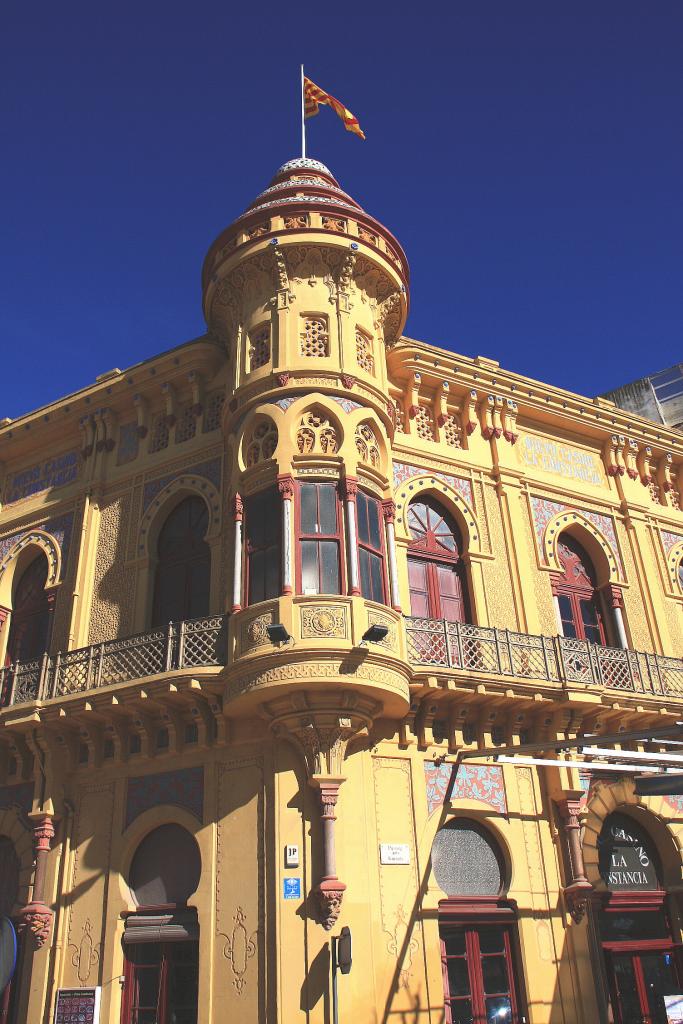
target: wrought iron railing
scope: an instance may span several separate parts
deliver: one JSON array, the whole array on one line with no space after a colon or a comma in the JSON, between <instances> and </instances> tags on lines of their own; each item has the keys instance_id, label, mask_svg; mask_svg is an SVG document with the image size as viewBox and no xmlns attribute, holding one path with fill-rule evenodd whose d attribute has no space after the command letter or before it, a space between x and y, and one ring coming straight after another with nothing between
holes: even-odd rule
<instances>
[{"instance_id":1,"label":"wrought iron railing","mask_svg":"<svg viewBox=\"0 0 683 1024\"><path fill-rule=\"evenodd\" d=\"M226 656L225 616L208 616L202 618L169 624L165 627L140 634L50 656L44 655L41 660L10 665L0 671L0 706L58 697L174 670L224 664Z\"/></svg>"},{"instance_id":2,"label":"wrought iron railing","mask_svg":"<svg viewBox=\"0 0 683 1024\"><path fill-rule=\"evenodd\" d=\"M683 697L683 660L629 650L604 647L586 641L561 637L548 637L516 633L511 631L433 619L405 617L408 657L411 664L458 669L470 672L534 679L565 685L584 684L617 690Z\"/></svg>"}]
</instances>

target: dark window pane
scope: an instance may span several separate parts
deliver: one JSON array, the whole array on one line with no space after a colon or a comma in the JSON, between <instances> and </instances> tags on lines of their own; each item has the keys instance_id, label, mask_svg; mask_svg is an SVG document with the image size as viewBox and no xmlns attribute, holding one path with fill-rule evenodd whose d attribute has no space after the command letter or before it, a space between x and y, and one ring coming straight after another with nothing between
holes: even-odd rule
<instances>
[{"instance_id":1,"label":"dark window pane","mask_svg":"<svg viewBox=\"0 0 683 1024\"><path fill-rule=\"evenodd\" d=\"M463 999L451 1003L451 1016L452 1024L473 1024L472 1006L469 999Z\"/></svg>"},{"instance_id":2,"label":"dark window pane","mask_svg":"<svg viewBox=\"0 0 683 1024\"><path fill-rule=\"evenodd\" d=\"M369 499L368 500L369 544L376 549L381 549L380 526L378 504L375 500Z\"/></svg>"},{"instance_id":3,"label":"dark window pane","mask_svg":"<svg viewBox=\"0 0 683 1024\"><path fill-rule=\"evenodd\" d=\"M334 535L337 531L336 500L336 488L334 484L318 484L319 492L319 516L320 532L325 535Z\"/></svg>"},{"instance_id":4,"label":"dark window pane","mask_svg":"<svg viewBox=\"0 0 683 1024\"><path fill-rule=\"evenodd\" d=\"M257 551L251 554L249 568L249 601L251 604L259 602L265 599L265 552Z\"/></svg>"},{"instance_id":5,"label":"dark window pane","mask_svg":"<svg viewBox=\"0 0 683 1024\"><path fill-rule=\"evenodd\" d=\"M505 1024L512 1021L512 1007L509 997L500 997L488 998L485 1000L486 1006L486 1024Z\"/></svg>"},{"instance_id":6,"label":"dark window pane","mask_svg":"<svg viewBox=\"0 0 683 1024\"><path fill-rule=\"evenodd\" d=\"M509 986L508 979L506 962L504 956L485 956L482 960L482 971L484 991L488 994L502 993L508 991Z\"/></svg>"},{"instance_id":7,"label":"dark window pane","mask_svg":"<svg viewBox=\"0 0 683 1024\"><path fill-rule=\"evenodd\" d=\"M319 590L318 543L314 541L301 541L302 589L302 594L317 594Z\"/></svg>"},{"instance_id":8,"label":"dark window pane","mask_svg":"<svg viewBox=\"0 0 683 1024\"><path fill-rule=\"evenodd\" d=\"M504 952L504 933L498 929L482 929L479 933L480 951L482 954L491 953Z\"/></svg>"},{"instance_id":9,"label":"dark window pane","mask_svg":"<svg viewBox=\"0 0 683 1024\"><path fill-rule=\"evenodd\" d=\"M270 547L266 553L266 577L264 589L264 599L270 599L278 596L280 592L280 552L279 547Z\"/></svg>"},{"instance_id":10,"label":"dark window pane","mask_svg":"<svg viewBox=\"0 0 683 1024\"><path fill-rule=\"evenodd\" d=\"M445 948L447 956L454 955L465 955L465 933L464 932L449 932L444 939Z\"/></svg>"},{"instance_id":11,"label":"dark window pane","mask_svg":"<svg viewBox=\"0 0 683 1024\"><path fill-rule=\"evenodd\" d=\"M382 573L382 560L376 555L370 554L371 588L372 591L370 596L372 600L379 602L384 601Z\"/></svg>"},{"instance_id":12,"label":"dark window pane","mask_svg":"<svg viewBox=\"0 0 683 1024\"><path fill-rule=\"evenodd\" d=\"M321 568L321 592L325 594L338 594L340 591L339 580L339 569L338 546L335 541L320 542Z\"/></svg>"},{"instance_id":13,"label":"dark window pane","mask_svg":"<svg viewBox=\"0 0 683 1024\"><path fill-rule=\"evenodd\" d=\"M372 599L372 586L370 560L371 556L369 552L365 549L360 549L359 555L361 582L361 592L363 597L370 600Z\"/></svg>"},{"instance_id":14,"label":"dark window pane","mask_svg":"<svg viewBox=\"0 0 683 1024\"><path fill-rule=\"evenodd\" d=\"M602 912L600 916L600 930L603 941L636 941L652 939L663 939L669 937L669 929L667 919L664 913L657 911L644 911L633 913L618 913Z\"/></svg>"},{"instance_id":15,"label":"dark window pane","mask_svg":"<svg viewBox=\"0 0 683 1024\"><path fill-rule=\"evenodd\" d=\"M250 605L279 595L280 588L280 564L281 502L277 493L273 488L248 498L245 507L245 530L246 548L248 555L248 599Z\"/></svg>"},{"instance_id":16,"label":"dark window pane","mask_svg":"<svg viewBox=\"0 0 683 1024\"><path fill-rule=\"evenodd\" d=\"M462 958L458 957L447 961L447 965L449 992L451 997L458 996L470 996L470 986L467 963L464 957Z\"/></svg>"},{"instance_id":17,"label":"dark window pane","mask_svg":"<svg viewBox=\"0 0 683 1024\"><path fill-rule=\"evenodd\" d=\"M318 517L317 504L317 485L310 483L305 483L301 485L301 509L300 513L301 519L301 529L303 534L313 534L317 532Z\"/></svg>"},{"instance_id":18,"label":"dark window pane","mask_svg":"<svg viewBox=\"0 0 683 1024\"><path fill-rule=\"evenodd\" d=\"M357 508L358 532L359 540L364 543L369 543L368 503L367 497L360 491L357 496Z\"/></svg>"}]
</instances>

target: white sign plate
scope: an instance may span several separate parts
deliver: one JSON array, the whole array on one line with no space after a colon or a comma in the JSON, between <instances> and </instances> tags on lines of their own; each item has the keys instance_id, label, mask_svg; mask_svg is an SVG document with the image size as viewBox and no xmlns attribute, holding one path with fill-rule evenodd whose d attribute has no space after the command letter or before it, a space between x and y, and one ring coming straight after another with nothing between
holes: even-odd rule
<instances>
[{"instance_id":1,"label":"white sign plate","mask_svg":"<svg viewBox=\"0 0 683 1024\"><path fill-rule=\"evenodd\" d=\"M384 865L410 865L410 853L408 844L402 844L382 843L380 846L380 863Z\"/></svg>"}]
</instances>

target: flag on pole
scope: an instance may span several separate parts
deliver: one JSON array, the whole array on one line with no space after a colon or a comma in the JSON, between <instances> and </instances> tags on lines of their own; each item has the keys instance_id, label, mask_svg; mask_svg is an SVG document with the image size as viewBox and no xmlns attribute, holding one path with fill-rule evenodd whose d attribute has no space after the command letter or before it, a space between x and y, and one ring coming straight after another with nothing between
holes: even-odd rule
<instances>
[{"instance_id":1,"label":"flag on pole","mask_svg":"<svg viewBox=\"0 0 683 1024\"><path fill-rule=\"evenodd\" d=\"M330 106L343 122L346 130L356 134L363 140L365 136L359 125L358 121L355 117L342 103L319 87L310 79L304 76L304 93L305 119L319 114L319 104Z\"/></svg>"}]
</instances>

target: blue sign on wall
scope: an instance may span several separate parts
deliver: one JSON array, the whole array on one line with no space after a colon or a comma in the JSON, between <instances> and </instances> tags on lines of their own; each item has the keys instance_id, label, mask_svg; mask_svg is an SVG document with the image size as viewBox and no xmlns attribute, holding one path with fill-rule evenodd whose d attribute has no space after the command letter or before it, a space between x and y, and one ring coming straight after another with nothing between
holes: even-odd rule
<instances>
[{"instance_id":1,"label":"blue sign on wall","mask_svg":"<svg viewBox=\"0 0 683 1024\"><path fill-rule=\"evenodd\" d=\"M285 900L301 898L301 879L298 877L287 877L283 879L283 896Z\"/></svg>"}]
</instances>

